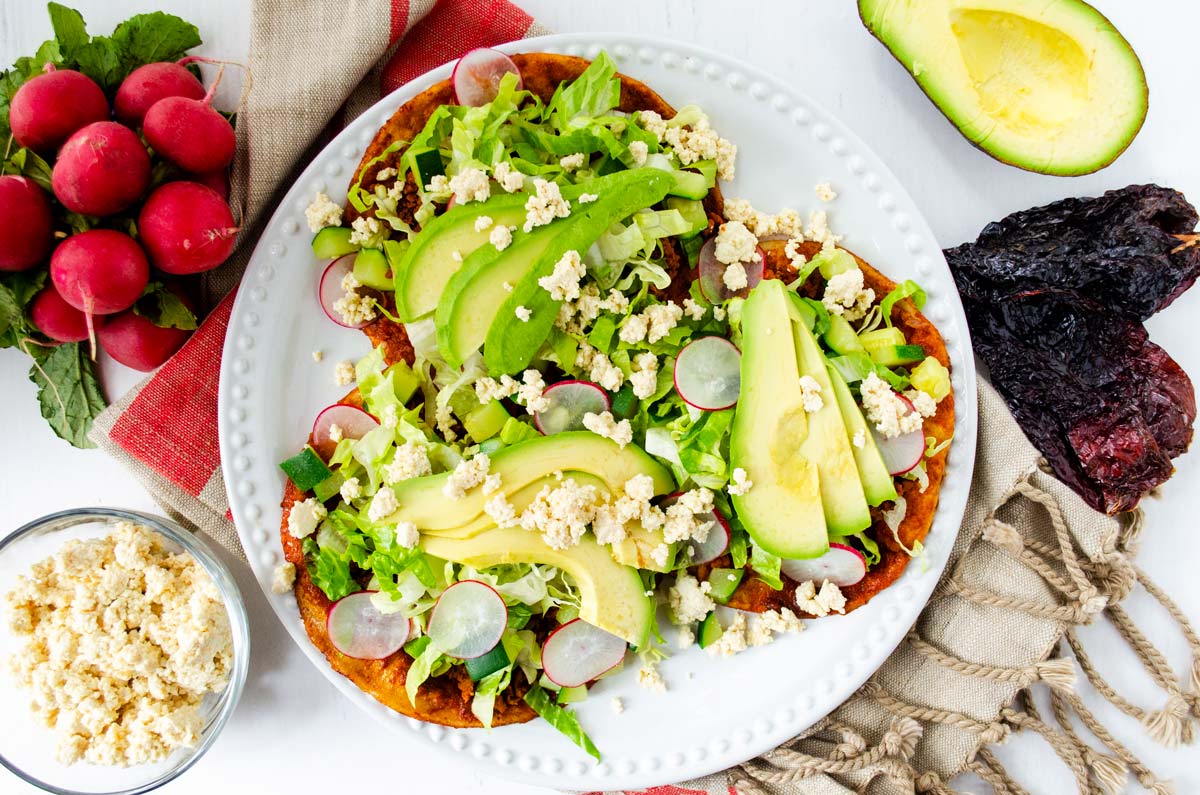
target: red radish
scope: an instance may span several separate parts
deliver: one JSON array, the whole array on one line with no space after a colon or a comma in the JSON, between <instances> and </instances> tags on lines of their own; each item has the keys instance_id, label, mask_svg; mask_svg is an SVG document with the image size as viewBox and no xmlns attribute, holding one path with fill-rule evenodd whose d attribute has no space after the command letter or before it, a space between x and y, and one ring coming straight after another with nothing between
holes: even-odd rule
<instances>
[{"instance_id":1,"label":"red radish","mask_svg":"<svg viewBox=\"0 0 1200 795\"><path fill-rule=\"evenodd\" d=\"M544 435L550 435L561 432L584 429L583 418L588 412L598 414L611 409L610 399L601 387L589 381L573 380L565 380L554 384L544 390L543 395L549 402L548 408L534 415L535 424Z\"/></svg>"},{"instance_id":2,"label":"red radish","mask_svg":"<svg viewBox=\"0 0 1200 795\"><path fill-rule=\"evenodd\" d=\"M140 238L155 266L167 274L192 274L210 270L222 264L234 250L238 230L228 204L213 190L199 183L182 181L167 183L159 187L148 197L139 214L138 227Z\"/></svg>"},{"instance_id":3,"label":"red radish","mask_svg":"<svg viewBox=\"0 0 1200 795\"><path fill-rule=\"evenodd\" d=\"M431 641L446 655L462 659L472 659L486 654L499 642L507 623L507 608L500 594L492 587L478 580L463 580L452 585L441 594L431 613L427 633Z\"/></svg>"},{"instance_id":4,"label":"red radish","mask_svg":"<svg viewBox=\"0 0 1200 795\"><path fill-rule=\"evenodd\" d=\"M9 113L9 123L17 143L43 154L50 154L73 134L90 123L109 119L110 113L107 100L101 88L93 80L77 71L62 69L49 65L46 72L30 79L21 86L12 98Z\"/></svg>"},{"instance_id":5,"label":"red radish","mask_svg":"<svg viewBox=\"0 0 1200 795\"><path fill-rule=\"evenodd\" d=\"M613 668L623 660L627 646L626 641L577 618L560 626L551 633L543 645L541 657L542 666L547 678L562 687L578 687L590 682Z\"/></svg>"},{"instance_id":6,"label":"red radish","mask_svg":"<svg viewBox=\"0 0 1200 795\"><path fill-rule=\"evenodd\" d=\"M519 68L506 54L490 48L476 48L463 55L456 64L451 79L457 104L467 106L482 106L492 101L497 95L499 84L504 75L511 72L517 74L517 89L523 88Z\"/></svg>"},{"instance_id":7,"label":"red radish","mask_svg":"<svg viewBox=\"0 0 1200 795\"><path fill-rule=\"evenodd\" d=\"M117 119L123 123L135 128L140 126L147 111L158 101L168 97L184 97L201 101L206 95L206 88L195 75L182 65L171 62L157 62L140 66L128 75L118 88L114 98L114 109Z\"/></svg>"},{"instance_id":8,"label":"red radish","mask_svg":"<svg viewBox=\"0 0 1200 795\"><path fill-rule=\"evenodd\" d=\"M50 283L34 299L30 307L30 316L35 326L44 334L54 340L65 343L82 341L89 338L88 318L84 313L67 303L58 292L54 285ZM92 326L98 328L104 319L98 317Z\"/></svg>"},{"instance_id":9,"label":"red radish","mask_svg":"<svg viewBox=\"0 0 1200 795\"><path fill-rule=\"evenodd\" d=\"M809 559L784 559L781 563L781 571L790 578L800 583L812 581L819 586L826 580L839 587L854 585L863 579L867 570L866 561L862 553L852 547L837 543L830 543L828 551L820 557Z\"/></svg>"},{"instance_id":10,"label":"red radish","mask_svg":"<svg viewBox=\"0 0 1200 795\"><path fill-rule=\"evenodd\" d=\"M312 431L312 445L323 458L328 458L337 442L330 438L330 430L335 424L340 430L342 438L358 439L378 427L380 423L371 414L357 407L344 404L334 404L321 411L316 418Z\"/></svg>"},{"instance_id":11,"label":"red radish","mask_svg":"<svg viewBox=\"0 0 1200 795\"><path fill-rule=\"evenodd\" d=\"M926 447L923 427L894 437L885 437L876 430L872 423L870 429L880 453L891 475L901 475L910 471L918 465L924 456ZM907 407L906 416L915 413L916 409L908 399L902 395L896 395Z\"/></svg>"},{"instance_id":12,"label":"red radish","mask_svg":"<svg viewBox=\"0 0 1200 795\"><path fill-rule=\"evenodd\" d=\"M708 533L704 541L687 540L689 551L687 560L692 566L711 562L723 555L728 548L731 537L730 525L720 511L715 508L711 511L698 517L699 522L711 522ZM675 492L663 498L659 505L664 510L676 502L683 492Z\"/></svg>"},{"instance_id":13,"label":"red radish","mask_svg":"<svg viewBox=\"0 0 1200 795\"><path fill-rule=\"evenodd\" d=\"M96 229L67 237L54 251L50 261L50 273L53 283L66 302L87 314L111 314L128 308L141 296L149 281L149 264L142 250L130 236L114 230Z\"/></svg>"},{"instance_id":14,"label":"red radish","mask_svg":"<svg viewBox=\"0 0 1200 795\"><path fill-rule=\"evenodd\" d=\"M351 658L372 660L385 658L400 650L411 634L411 621L400 613L381 613L370 598L375 591L360 591L346 596L334 603L327 615L327 633L333 646L342 654Z\"/></svg>"},{"instance_id":15,"label":"red radish","mask_svg":"<svg viewBox=\"0 0 1200 795\"><path fill-rule=\"evenodd\" d=\"M323 272L319 285L318 296L322 307L329 319L341 326L356 329L364 327L366 323L350 325L343 320L341 315L335 308L336 303L345 295L345 291L342 287L342 280L347 274L352 273L356 255L350 254L334 260Z\"/></svg>"},{"instance_id":16,"label":"red radish","mask_svg":"<svg viewBox=\"0 0 1200 795\"><path fill-rule=\"evenodd\" d=\"M203 98L195 99L185 96L171 96L159 100L146 111L142 126L144 136L152 148L163 157L188 172L202 174L221 170L228 167L232 161L236 150L236 137L232 126L227 119L210 106L220 81L219 75Z\"/></svg>"},{"instance_id":17,"label":"red radish","mask_svg":"<svg viewBox=\"0 0 1200 795\"><path fill-rule=\"evenodd\" d=\"M698 276L702 293L709 302L717 304L735 297L745 298L753 287L763 279L766 257L761 248L757 248L755 258L740 265L745 268L747 284L744 288L734 291L729 289L725 283L724 276L729 265L716 259L715 251L716 245L715 235L701 248L698 258Z\"/></svg>"},{"instance_id":18,"label":"red radish","mask_svg":"<svg viewBox=\"0 0 1200 795\"><path fill-rule=\"evenodd\" d=\"M149 156L142 142L132 130L116 122L105 121L92 123L73 134L62 147L53 169L52 185L55 195L67 209L84 215L97 216L111 215L127 208L144 194L149 184L151 165Z\"/></svg>"},{"instance_id":19,"label":"red radish","mask_svg":"<svg viewBox=\"0 0 1200 795\"><path fill-rule=\"evenodd\" d=\"M189 180L203 185L215 191L223 200L228 201L230 190L229 174L226 168L218 171L197 175L192 175Z\"/></svg>"},{"instance_id":20,"label":"red radish","mask_svg":"<svg viewBox=\"0 0 1200 795\"><path fill-rule=\"evenodd\" d=\"M709 336L696 339L683 348L677 358L674 371L674 383L677 392L684 401L696 409L711 411L727 409L736 404L740 393L740 375L741 353L733 343L721 337Z\"/></svg>"},{"instance_id":21,"label":"red radish","mask_svg":"<svg viewBox=\"0 0 1200 795\"><path fill-rule=\"evenodd\" d=\"M18 271L30 268L44 261L52 240L52 225L51 208L45 192L32 180L24 176L6 175L0 177L0 271Z\"/></svg>"},{"instance_id":22,"label":"red radish","mask_svg":"<svg viewBox=\"0 0 1200 795\"><path fill-rule=\"evenodd\" d=\"M95 333L103 349L116 361L133 369L144 372L152 371L161 365L183 346L191 334L190 330L158 327L149 319L134 312L132 308L107 318Z\"/></svg>"}]
</instances>

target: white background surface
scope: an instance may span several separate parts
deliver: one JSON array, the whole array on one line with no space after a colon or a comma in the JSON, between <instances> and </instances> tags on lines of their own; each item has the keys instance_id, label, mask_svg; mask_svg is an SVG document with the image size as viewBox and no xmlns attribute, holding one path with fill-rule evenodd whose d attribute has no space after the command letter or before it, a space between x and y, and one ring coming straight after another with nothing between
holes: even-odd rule
<instances>
[{"instance_id":1,"label":"white background surface","mask_svg":"<svg viewBox=\"0 0 1200 795\"><path fill-rule=\"evenodd\" d=\"M1138 181L1172 185L1200 201L1200 165L1191 142L1200 119L1193 82L1200 64L1192 34L1200 24L1200 6L1180 0L1150 0L1136 4L1096 0L1139 51L1151 86L1151 113L1139 138L1117 164L1096 175L1072 180L1030 174L998 164L966 144L884 50L861 27L850 1L742 2L736 5L706 0L664 3L624 0L596 3L519 0L519 4L554 30L651 32L701 44L743 59L788 80L839 115L892 167L924 212L940 241L948 246L974 237L983 224L1008 212L1070 195L1092 194ZM346 702L291 644L245 568L236 568L250 612L255 652L243 701L218 743L194 769L163 791L182 794L220 791L325 792L344 790L349 769L358 782L423 793L484 793L504 795L532 790L475 774L469 766L435 765ZM155 510L147 494L132 477L98 451L76 451L54 437L39 416L24 358L12 350L0 351L0 403L9 419L0 474L0 533L53 510L88 503ZM1200 621L1200 582L1192 573L1196 520L1191 498L1200 488L1200 457L1194 452L1177 460L1178 472L1159 498L1147 502L1148 525L1139 562L1194 618ZM75 0L94 33L104 33L133 12L162 8L199 24L208 55L243 60L247 49L249 4L238 0L162 0L130 2ZM1180 793L1200 791L1200 768L1195 747L1172 752L1151 745L1133 722L1105 705L1085 684L1080 690L1099 715L1161 776L1174 779ZM1132 701L1152 710L1164 699L1108 626L1084 629L1095 659ZM1195 377L1200 377L1200 344L1193 321L1200 313L1200 290L1192 292L1150 323L1152 335ZM1013 774L1036 794L1074 791L1070 777L1041 743L1021 737L999 752ZM0 7L0 65L32 51L51 32L42 3L2 0ZM1133 614L1181 672L1188 662L1182 640L1142 593L1130 599ZM110 400L136 382L136 376L106 363L102 371ZM7 773L0 772L0 792L30 792ZM797 201L807 201L811 185L796 185ZM986 793L984 786L964 780L961 788Z\"/></svg>"}]
</instances>

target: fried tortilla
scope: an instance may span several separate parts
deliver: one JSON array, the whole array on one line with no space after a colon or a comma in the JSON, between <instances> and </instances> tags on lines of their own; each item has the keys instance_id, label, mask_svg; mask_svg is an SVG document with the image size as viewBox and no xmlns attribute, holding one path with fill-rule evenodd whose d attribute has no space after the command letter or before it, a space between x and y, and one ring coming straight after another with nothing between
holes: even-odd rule
<instances>
[{"instance_id":1,"label":"fried tortilla","mask_svg":"<svg viewBox=\"0 0 1200 795\"><path fill-rule=\"evenodd\" d=\"M301 542L287 531L290 507L306 497L290 481L286 483L280 534L286 559L296 566L295 594L308 636L334 669L383 704L406 716L457 728L482 726L469 709L475 688L462 666L454 666L448 674L428 679L421 686L416 706L408 699L403 683L412 658L402 650L383 660L357 660L341 654L331 644L326 629L326 615L332 603L312 581L306 568ZM895 535L885 526L878 509L872 509L874 522L870 532L879 543L881 559L860 583L844 589L848 611L860 606L897 579L910 559L905 549L924 538L932 523L945 466L946 451L927 460L928 487L922 491L914 481L898 480L896 489L907 501L907 513ZM455 101L449 81L442 81L401 106L371 142L353 178L370 192L377 183L376 174L385 168L397 168L404 149L395 150L378 163L371 163L395 141L414 138L437 107ZM512 55L522 74L525 88L547 102L561 82L575 79L590 63L581 58L540 53ZM921 344L928 354L949 365L943 341L935 328L908 299L897 304L892 318L912 344ZM794 609L796 582L786 581L783 590L775 591L756 577L747 577L728 604L739 609L760 612L786 606ZM382 348L386 363L413 362L414 353L404 328L383 315L362 329L374 346ZM527 722L536 716L522 699L529 686L518 669L511 684L495 702L493 726ZM645 84L620 74L622 85L620 111L653 110L668 119L676 111ZM687 270L682 252L673 244L665 251L665 266L673 281L658 297L681 302L697 274ZM925 420L926 433L942 441L952 436L954 423L953 396L941 400L936 417ZM783 253L783 241L765 241L762 246L768 253L767 276L790 281L795 276ZM883 297L896 285L859 258L867 286ZM704 202L711 221L705 236L714 235L723 207L719 187L714 187ZM398 214L415 227L413 215L420 202L411 176ZM806 294L820 296L821 285L818 273L802 288ZM362 405L356 389L340 401L350 405ZM390 293L377 295L390 314L394 307ZM710 565L730 565L727 557L698 568L703 577ZM800 249L810 257L820 249L810 242ZM347 205L345 217L349 223L359 214ZM546 626L538 634L542 640L552 627Z\"/></svg>"}]
</instances>

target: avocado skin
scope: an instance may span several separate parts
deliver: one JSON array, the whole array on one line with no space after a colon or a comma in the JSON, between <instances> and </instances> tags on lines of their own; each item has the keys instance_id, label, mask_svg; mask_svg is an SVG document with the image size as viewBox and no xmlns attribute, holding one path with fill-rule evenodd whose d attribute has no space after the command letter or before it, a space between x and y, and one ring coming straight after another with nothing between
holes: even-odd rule
<instances>
[{"instance_id":1,"label":"avocado skin","mask_svg":"<svg viewBox=\"0 0 1200 795\"><path fill-rule=\"evenodd\" d=\"M1149 87L1140 59L1129 42L1101 11L1079 0L1067 0L1088 7L1107 28L1106 33L1116 40L1116 45L1126 48L1131 54L1139 72L1139 81L1145 100L1142 104L1139 116L1123 143L1099 161L1077 169L1057 169L1051 166L1043 168L992 151L966 135L962 136L975 148L1002 163L1027 171L1052 176L1082 176L1100 171L1110 165L1124 153L1136 138L1144 124L1149 108ZM943 116L961 133L961 128L949 109L934 99L919 78L914 74L882 32L868 18L872 4L879 0L858 0L857 7L860 20L869 33L882 44Z\"/></svg>"}]
</instances>

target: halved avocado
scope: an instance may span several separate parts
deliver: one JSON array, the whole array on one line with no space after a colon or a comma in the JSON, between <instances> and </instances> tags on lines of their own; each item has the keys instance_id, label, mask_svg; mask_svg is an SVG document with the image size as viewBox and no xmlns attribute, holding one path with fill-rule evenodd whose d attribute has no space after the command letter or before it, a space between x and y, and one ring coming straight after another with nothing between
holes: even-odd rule
<instances>
[{"instance_id":1,"label":"halved avocado","mask_svg":"<svg viewBox=\"0 0 1200 795\"><path fill-rule=\"evenodd\" d=\"M860 16L867 29L901 62L928 96L970 142L999 160L1024 169L1047 174L1076 175L1090 173L1108 165L1128 147L1142 126L1149 105L1145 74L1135 51L1106 17L1082 0L857 0Z\"/></svg>"},{"instance_id":2,"label":"halved avocado","mask_svg":"<svg viewBox=\"0 0 1200 795\"><path fill-rule=\"evenodd\" d=\"M645 586L637 570L617 563L606 549L589 536L584 536L577 545L564 550L556 550L547 545L538 534L519 527L490 529L469 539L452 539L423 535L421 542L424 552L435 557L480 569L511 563L537 563L558 567L574 579L581 596L580 616L584 621L620 637L635 647L645 646L651 632L655 615L653 600L647 596Z\"/></svg>"},{"instance_id":3,"label":"halved avocado","mask_svg":"<svg viewBox=\"0 0 1200 795\"><path fill-rule=\"evenodd\" d=\"M676 544L667 544L668 553L661 563L655 560L654 553L657 548L666 543L662 529L649 530L636 520L626 524L626 539L611 545L611 556L619 563L641 569L659 572L670 571L675 561L675 554L678 548Z\"/></svg>"},{"instance_id":4,"label":"halved avocado","mask_svg":"<svg viewBox=\"0 0 1200 795\"><path fill-rule=\"evenodd\" d=\"M531 482L507 496L508 501L517 514L524 512L534 500L542 489L547 486L554 487L560 482L554 475L547 475ZM457 527L432 529L425 531L429 534L444 538L453 538L460 539L471 538L495 526L495 522L484 512L467 523ZM600 495L607 495L611 493L605 481L593 475L583 472L573 470L562 472L564 479L571 479L580 487L593 486Z\"/></svg>"},{"instance_id":5,"label":"halved avocado","mask_svg":"<svg viewBox=\"0 0 1200 795\"><path fill-rule=\"evenodd\" d=\"M827 364L827 369L837 403L841 411L867 502L872 506L878 506L887 501L896 499L897 495L893 478L888 471L865 419L845 380L833 366ZM856 446L854 441L858 433L862 434L862 447Z\"/></svg>"}]
</instances>

